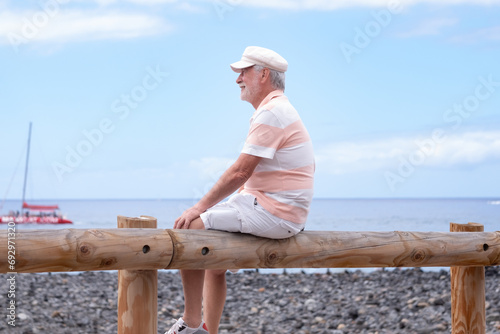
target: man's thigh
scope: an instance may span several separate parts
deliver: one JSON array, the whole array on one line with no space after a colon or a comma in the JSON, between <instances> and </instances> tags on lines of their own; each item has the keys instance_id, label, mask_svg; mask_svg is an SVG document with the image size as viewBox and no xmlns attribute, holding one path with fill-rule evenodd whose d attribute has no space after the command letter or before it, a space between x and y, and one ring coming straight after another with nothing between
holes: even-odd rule
<instances>
[{"instance_id":1,"label":"man's thigh","mask_svg":"<svg viewBox=\"0 0 500 334\"><path fill-rule=\"evenodd\" d=\"M208 210L200 216L206 229L212 229L233 232L240 232L273 239L281 239L290 237L300 232L304 228L303 224L295 224L284 220L273 215L268 212L261 206L253 195L249 194L236 194L226 202L219 204Z\"/></svg>"}]
</instances>

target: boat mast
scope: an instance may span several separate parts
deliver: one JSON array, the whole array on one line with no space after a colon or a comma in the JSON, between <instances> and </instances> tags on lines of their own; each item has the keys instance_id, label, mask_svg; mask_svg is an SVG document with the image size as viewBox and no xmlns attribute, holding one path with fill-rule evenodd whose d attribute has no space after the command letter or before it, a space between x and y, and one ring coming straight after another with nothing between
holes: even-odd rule
<instances>
[{"instance_id":1,"label":"boat mast","mask_svg":"<svg viewBox=\"0 0 500 334\"><path fill-rule=\"evenodd\" d=\"M32 122L30 122L29 125L29 131L27 147L26 161L25 170L24 181L22 197L21 211L23 211L23 208L22 208L25 201L25 196L27 180L28 171L28 167L30 151L30 144L31 136Z\"/></svg>"}]
</instances>

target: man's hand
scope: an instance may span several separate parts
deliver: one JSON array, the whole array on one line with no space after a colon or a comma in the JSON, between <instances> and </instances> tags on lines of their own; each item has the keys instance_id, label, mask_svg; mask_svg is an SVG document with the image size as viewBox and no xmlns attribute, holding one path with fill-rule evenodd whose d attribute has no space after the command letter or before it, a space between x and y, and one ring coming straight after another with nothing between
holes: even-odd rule
<instances>
[{"instance_id":1,"label":"man's hand","mask_svg":"<svg viewBox=\"0 0 500 334\"><path fill-rule=\"evenodd\" d=\"M189 227L191 223L194 219L198 218L202 212L202 211L197 208L194 206L184 211L180 217L176 219L174 226L174 229L189 229Z\"/></svg>"}]
</instances>

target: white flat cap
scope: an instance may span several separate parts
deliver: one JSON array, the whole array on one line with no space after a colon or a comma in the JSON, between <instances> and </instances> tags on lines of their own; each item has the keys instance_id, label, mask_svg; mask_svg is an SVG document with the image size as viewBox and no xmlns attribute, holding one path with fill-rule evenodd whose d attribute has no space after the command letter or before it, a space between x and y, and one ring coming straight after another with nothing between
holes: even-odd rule
<instances>
[{"instance_id":1,"label":"white flat cap","mask_svg":"<svg viewBox=\"0 0 500 334\"><path fill-rule=\"evenodd\" d=\"M287 61L281 56L277 53L269 49L264 48L255 46L248 46L245 50L240 61L234 63L230 65L233 71L240 73L242 69L256 65L262 66L281 72L286 72L288 67Z\"/></svg>"}]
</instances>

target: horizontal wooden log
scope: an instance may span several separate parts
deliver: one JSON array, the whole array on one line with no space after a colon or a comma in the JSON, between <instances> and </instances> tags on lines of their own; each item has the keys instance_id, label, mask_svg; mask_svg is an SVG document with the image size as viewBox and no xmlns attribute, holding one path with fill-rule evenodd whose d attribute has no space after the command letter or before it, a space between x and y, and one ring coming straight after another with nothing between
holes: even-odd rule
<instances>
[{"instance_id":1,"label":"horizontal wooden log","mask_svg":"<svg viewBox=\"0 0 500 334\"><path fill-rule=\"evenodd\" d=\"M272 268L355 268L394 267L489 266L500 265L500 232L463 233L431 232L381 232L305 231L292 238L277 240L266 239L244 234L232 234L216 231L175 230L171 235L174 245L174 255L169 269L197 269L202 268L211 269Z\"/></svg>"},{"instance_id":2,"label":"horizontal wooden log","mask_svg":"<svg viewBox=\"0 0 500 334\"><path fill-rule=\"evenodd\" d=\"M7 240L6 235L0 235L0 273L11 272L26 273L47 272L86 271L127 269L155 269L165 267L170 263L173 253L171 237L166 230L128 228L130 229L93 229L89 230L77 229L62 229L18 230L15 239L15 267L12 271L7 261Z\"/></svg>"},{"instance_id":3,"label":"horizontal wooden log","mask_svg":"<svg viewBox=\"0 0 500 334\"><path fill-rule=\"evenodd\" d=\"M15 270L10 270L7 260L7 240L6 233L0 236L0 254L0 273L16 271L17 273L133 269L230 269L253 268L346 268L381 267L490 266L500 265L500 232L402 232L398 231L390 232L305 231L292 238L280 240L265 239L249 235L216 231L190 230L132 229L123 228L83 230L70 229L52 230L20 230L16 236L16 261Z\"/></svg>"}]
</instances>

